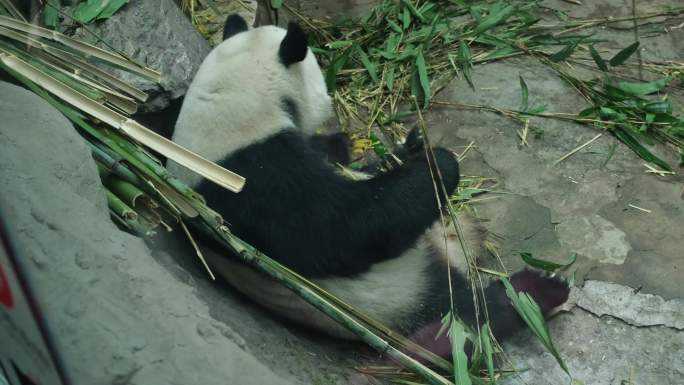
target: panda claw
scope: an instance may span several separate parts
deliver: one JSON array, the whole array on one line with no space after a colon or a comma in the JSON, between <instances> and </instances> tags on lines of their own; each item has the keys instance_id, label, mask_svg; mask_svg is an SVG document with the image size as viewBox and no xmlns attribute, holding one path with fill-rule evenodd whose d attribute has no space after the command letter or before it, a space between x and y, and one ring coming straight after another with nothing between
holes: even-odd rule
<instances>
[{"instance_id":1,"label":"panda claw","mask_svg":"<svg viewBox=\"0 0 684 385\"><path fill-rule=\"evenodd\" d=\"M554 308L561 305L567 301L570 289L567 281L558 276L553 276L543 271L535 271L526 269L515 274L511 278L511 283L516 291L523 291L529 294L538 303L541 308L543 313L547 314Z\"/></svg>"}]
</instances>

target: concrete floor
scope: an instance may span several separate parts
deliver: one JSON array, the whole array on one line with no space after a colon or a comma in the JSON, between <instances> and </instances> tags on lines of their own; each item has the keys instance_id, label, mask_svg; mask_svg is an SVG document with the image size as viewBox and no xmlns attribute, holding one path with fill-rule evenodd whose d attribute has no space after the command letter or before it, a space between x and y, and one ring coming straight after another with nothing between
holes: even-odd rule
<instances>
[{"instance_id":1,"label":"concrete floor","mask_svg":"<svg viewBox=\"0 0 684 385\"><path fill-rule=\"evenodd\" d=\"M600 133L592 127L550 119L532 119L530 123L537 135L531 135L525 147L515 132L522 127L517 122L493 113L445 107L434 107L426 118L433 140L460 153L468 143L475 142L462 164L463 174L497 178L496 190L507 194L488 194L492 199L473 204L474 208L498 243L506 268L515 271L524 265L515 252L526 251L538 257L559 262L567 261L574 252L579 256L575 264L577 289L574 294L580 304L551 321L551 329L556 343L574 378L586 384L684 384L684 182L680 167L676 175L663 177L647 173L643 161L608 133L554 167L554 161ZM474 67L473 78L476 90L472 92L465 81L456 80L434 99L446 101L516 109L520 102L519 74L529 85L530 105L546 105L548 112L578 112L588 105L584 99L552 71L532 58L518 58ZM515 364L532 369L519 377L529 384L570 383L569 378L537 343L523 344L532 334L522 334L509 344L509 352ZM662 30L664 26L680 26L667 33L641 38L643 60L684 60L684 19L680 18L662 24L642 26L641 31ZM630 16L631 0L611 0L575 5L560 1L544 1L545 5L566 10L570 16L588 18ZM634 40L632 30L596 29L597 36L608 40L596 46L608 57ZM653 12L660 4L682 5L677 1L638 2L638 13ZM681 87L668 93L678 114L682 113L684 94ZM672 164L678 164L674 151L655 144L654 151ZM587 78L599 75L585 70ZM615 154L606 162L613 145ZM588 283L592 290L580 288ZM630 204L649 211L637 210Z\"/></svg>"}]
</instances>

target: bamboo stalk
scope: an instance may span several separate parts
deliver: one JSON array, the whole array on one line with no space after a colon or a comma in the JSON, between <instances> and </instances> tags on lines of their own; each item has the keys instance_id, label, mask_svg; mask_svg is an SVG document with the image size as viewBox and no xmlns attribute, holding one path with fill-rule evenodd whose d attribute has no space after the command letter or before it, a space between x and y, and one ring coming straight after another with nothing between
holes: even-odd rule
<instances>
[{"instance_id":1,"label":"bamboo stalk","mask_svg":"<svg viewBox=\"0 0 684 385\"><path fill-rule=\"evenodd\" d=\"M113 154L110 154L106 151L90 141L86 141L91 147L93 158L110 172L131 183L138 186L143 186L144 184L141 179L121 163L122 159L117 153L115 158Z\"/></svg>"},{"instance_id":2,"label":"bamboo stalk","mask_svg":"<svg viewBox=\"0 0 684 385\"><path fill-rule=\"evenodd\" d=\"M233 235L224 228L214 233L224 244L228 245L232 252L246 262L256 267L296 293L312 305L345 327L369 345L398 363L418 374L433 385L454 385L453 383L409 356L392 346L384 339L376 335L361 322L342 311L327 299L306 285L297 285L288 272L289 270L258 251L248 244Z\"/></svg>"},{"instance_id":3,"label":"bamboo stalk","mask_svg":"<svg viewBox=\"0 0 684 385\"><path fill-rule=\"evenodd\" d=\"M100 48L69 37L58 32L44 28L5 16L0 15L0 26L2 26L60 43L67 47L82 53L87 57L92 57L110 64L124 69L156 82L161 81L161 73L133 62L128 58L122 56Z\"/></svg>"},{"instance_id":4,"label":"bamboo stalk","mask_svg":"<svg viewBox=\"0 0 684 385\"><path fill-rule=\"evenodd\" d=\"M4 64L70 104L82 110L113 127L118 128L137 141L185 167L197 173L219 185L233 192L239 192L243 187L245 182L244 178L186 149L146 128L135 121L112 110L98 103L87 96L67 86L63 83L39 70L30 64L20 59L9 52L0 48L0 59Z\"/></svg>"}]
</instances>

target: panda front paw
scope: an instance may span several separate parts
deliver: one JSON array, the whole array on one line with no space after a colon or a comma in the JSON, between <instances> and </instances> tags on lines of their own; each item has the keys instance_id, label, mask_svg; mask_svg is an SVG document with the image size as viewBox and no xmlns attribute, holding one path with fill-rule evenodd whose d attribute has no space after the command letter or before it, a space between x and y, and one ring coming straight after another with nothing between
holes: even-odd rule
<instances>
[{"instance_id":1,"label":"panda front paw","mask_svg":"<svg viewBox=\"0 0 684 385\"><path fill-rule=\"evenodd\" d=\"M425 148L423 132L420 128L414 127L409 133L405 141L404 145L404 149L408 157L412 157L421 156L424 152Z\"/></svg>"},{"instance_id":2,"label":"panda front paw","mask_svg":"<svg viewBox=\"0 0 684 385\"><path fill-rule=\"evenodd\" d=\"M568 283L564 280L558 277L552 277L548 276L543 273L526 269L513 275L510 280L513 287L517 292L525 292L529 294L541 308L543 314L548 314L555 308L561 305L567 301L570 290Z\"/></svg>"}]
</instances>

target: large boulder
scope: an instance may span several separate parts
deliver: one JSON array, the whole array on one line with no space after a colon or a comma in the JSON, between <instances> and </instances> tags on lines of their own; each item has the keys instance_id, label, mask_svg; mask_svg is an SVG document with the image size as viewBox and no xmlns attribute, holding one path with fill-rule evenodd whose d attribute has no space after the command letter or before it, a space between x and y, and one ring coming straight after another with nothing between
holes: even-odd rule
<instances>
[{"instance_id":1,"label":"large boulder","mask_svg":"<svg viewBox=\"0 0 684 385\"><path fill-rule=\"evenodd\" d=\"M172 259L159 259L142 240L119 230L110 220L104 192L88 146L66 118L35 94L9 83L0 83L0 208L19 257L23 261L40 308L54 334L57 347L75 383L92 385L119 384L161 385L260 384L286 385L290 382L274 374L250 353L243 338L222 320L215 318L212 307L198 297L191 279L179 279L182 273ZM232 306L233 313L243 313L239 308Z\"/></svg>"},{"instance_id":2,"label":"large boulder","mask_svg":"<svg viewBox=\"0 0 684 385\"><path fill-rule=\"evenodd\" d=\"M103 47L121 52L136 61L161 72L162 78L160 85L123 71L117 71L117 76L150 94L150 100L141 106L141 111L155 111L166 107L170 101L183 95L199 66L210 49L208 42L199 34L174 0L133 0L108 19L77 30L76 38L94 43ZM99 42L95 36L101 37L106 43Z\"/></svg>"}]
</instances>

